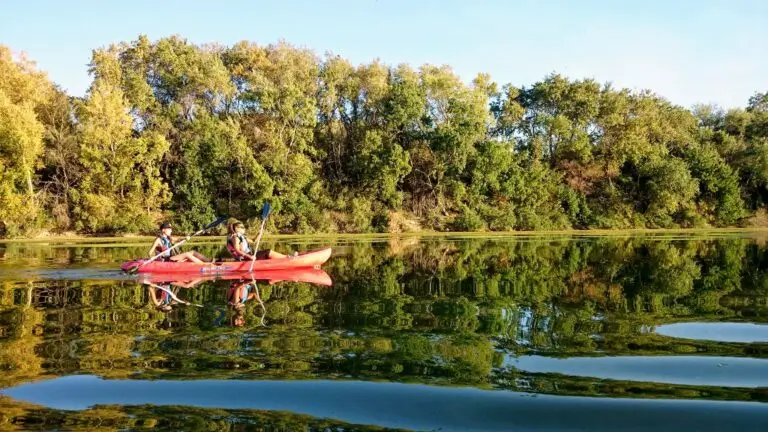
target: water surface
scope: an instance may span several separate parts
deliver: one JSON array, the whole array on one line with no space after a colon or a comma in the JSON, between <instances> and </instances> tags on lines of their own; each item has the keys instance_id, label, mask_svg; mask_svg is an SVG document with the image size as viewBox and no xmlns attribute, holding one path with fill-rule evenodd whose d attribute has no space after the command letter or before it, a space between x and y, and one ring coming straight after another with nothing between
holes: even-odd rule
<instances>
[{"instance_id":1,"label":"water surface","mask_svg":"<svg viewBox=\"0 0 768 432\"><path fill-rule=\"evenodd\" d=\"M699 236L680 233L636 236L402 237L313 241L295 239L265 246L285 251L334 246L334 256L323 268L333 282L268 280L256 274L242 280L204 279L149 283L117 271L121 262L147 253L142 241L74 243L0 243L0 429L326 430L768 430L768 251L763 240L751 234L710 234ZM196 242L194 248L211 257L225 254L218 240ZM241 306L233 305L231 294L248 285L248 298ZM162 299L164 290L199 307Z\"/></svg>"}]
</instances>

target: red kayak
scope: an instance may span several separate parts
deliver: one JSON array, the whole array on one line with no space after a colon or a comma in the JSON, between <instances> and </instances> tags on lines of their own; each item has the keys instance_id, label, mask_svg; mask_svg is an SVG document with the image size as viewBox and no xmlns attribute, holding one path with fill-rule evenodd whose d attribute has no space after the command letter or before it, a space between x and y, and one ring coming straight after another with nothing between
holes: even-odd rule
<instances>
[{"instance_id":1,"label":"red kayak","mask_svg":"<svg viewBox=\"0 0 768 432\"><path fill-rule=\"evenodd\" d=\"M136 273L194 273L203 274L238 273L248 272L251 268L251 261L228 261L200 264L189 262L182 262L160 261L156 260L138 269ZM253 263L252 271L275 270L281 270L318 267L324 263L331 257L332 248L326 248L318 250L305 252L295 256L290 256L285 258L258 260ZM128 271L142 265L148 259L139 259L132 261L126 262L121 265L122 271Z\"/></svg>"},{"instance_id":2,"label":"red kayak","mask_svg":"<svg viewBox=\"0 0 768 432\"><path fill-rule=\"evenodd\" d=\"M143 282L160 283L172 283L176 282L188 285L196 285L202 282L220 280L238 280L247 281L254 280L271 284L284 281L313 283L314 284L328 286L332 286L332 281L329 275L321 269L305 267L304 268L277 270L268 270L256 272L211 274L194 274L172 273L167 274L159 273L148 273L142 274L138 279Z\"/></svg>"}]
</instances>

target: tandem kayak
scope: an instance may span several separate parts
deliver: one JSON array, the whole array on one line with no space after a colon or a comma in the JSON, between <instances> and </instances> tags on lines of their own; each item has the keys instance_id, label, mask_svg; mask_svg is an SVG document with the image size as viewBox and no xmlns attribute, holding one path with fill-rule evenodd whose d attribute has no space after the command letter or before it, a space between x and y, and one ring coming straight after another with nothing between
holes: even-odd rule
<instances>
[{"instance_id":1,"label":"tandem kayak","mask_svg":"<svg viewBox=\"0 0 768 432\"><path fill-rule=\"evenodd\" d=\"M259 260L255 261L251 270L251 261L227 261L199 264L188 262L154 261L138 269L136 273L187 273L208 274L231 273L246 273L250 270L254 271L294 269L320 266L331 257L332 248L326 248L318 250L305 252L298 255L283 258ZM122 271L129 271L145 263L148 259L140 259L122 263L121 267Z\"/></svg>"},{"instance_id":2,"label":"tandem kayak","mask_svg":"<svg viewBox=\"0 0 768 432\"><path fill-rule=\"evenodd\" d=\"M303 268L259 271L259 272L208 274L159 273L145 273L138 277L141 282L160 283L176 283L181 282L187 285L210 281L223 280L233 280L265 282L272 284L279 282L302 282L327 286L332 286L332 280L326 272L317 268L305 267Z\"/></svg>"}]
</instances>

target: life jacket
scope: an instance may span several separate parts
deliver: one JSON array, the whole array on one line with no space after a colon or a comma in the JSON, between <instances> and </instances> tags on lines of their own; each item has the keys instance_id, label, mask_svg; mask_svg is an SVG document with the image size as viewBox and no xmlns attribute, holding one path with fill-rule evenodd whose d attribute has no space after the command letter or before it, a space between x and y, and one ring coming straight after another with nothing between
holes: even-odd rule
<instances>
[{"instance_id":1,"label":"life jacket","mask_svg":"<svg viewBox=\"0 0 768 432\"><path fill-rule=\"evenodd\" d=\"M241 295L241 299L240 301L243 305L248 299L248 297L250 293L251 285L249 284L244 287L244 291L245 291L243 295Z\"/></svg>"},{"instance_id":2,"label":"life jacket","mask_svg":"<svg viewBox=\"0 0 768 432\"><path fill-rule=\"evenodd\" d=\"M170 238L166 237L165 235L161 235L159 238L161 242L156 249L156 253L162 253L160 259L167 259L171 257L172 251L168 252L172 245Z\"/></svg>"},{"instance_id":3,"label":"life jacket","mask_svg":"<svg viewBox=\"0 0 768 432\"><path fill-rule=\"evenodd\" d=\"M234 282L231 286L229 290L228 296L228 300L230 304L236 304L235 300L238 294L242 294L239 302L243 304L248 300L249 295L252 288L252 284L247 284L241 288L237 287L239 282Z\"/></svg>"},{"instance_id":4,"label":"life jacket","mask_svg":"<svg viewBox=\"0 0 768 432\"><path fill-rule=\"evenodd\" d=\"M239 239L242 250L239 250L235 247L232 235L227 239L227 248L228 250L236 260L243 260L245 254L250 254L251 252L248 242L245 236L239 234L235 234Z\"/></svg>"}]
</instances>

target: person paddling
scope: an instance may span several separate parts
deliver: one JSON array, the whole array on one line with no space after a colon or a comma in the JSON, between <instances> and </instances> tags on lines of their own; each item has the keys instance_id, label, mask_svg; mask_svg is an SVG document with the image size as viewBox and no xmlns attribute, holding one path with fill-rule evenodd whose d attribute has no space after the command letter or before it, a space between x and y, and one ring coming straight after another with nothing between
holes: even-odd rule
<instances>
[{"instance_id":1,"label":"person paddling","mask_svg":"<svg viewBox=\"0 0 768 432\"><path fill-rule=\"evenodd\" d=\"M155 240L149 251L150 258L158 254L162 254L158 260L178 262L190 261L199 264L213 262L213 260L209 259L195 251L179 253L175 250L169 250L176 241L172 236L172 227L170 223L166 222L160 225L160 234Z\"/></svg>"},{"instance_id":2,"label":"person paddling","mask_svg":"<svg viewBox=\"0 0 768 432\"><path fill-rule=\"evenodd\" d=\"M237 261L245 261L284 258L289 256L269 249L264 249L260 250L254 255L253 251L245 234L245 228L242 222L236 221L228 225L228 230L227 249ZM261 232L258 237L253 241L259 243Z\"/></svg>"}]
</instances>

